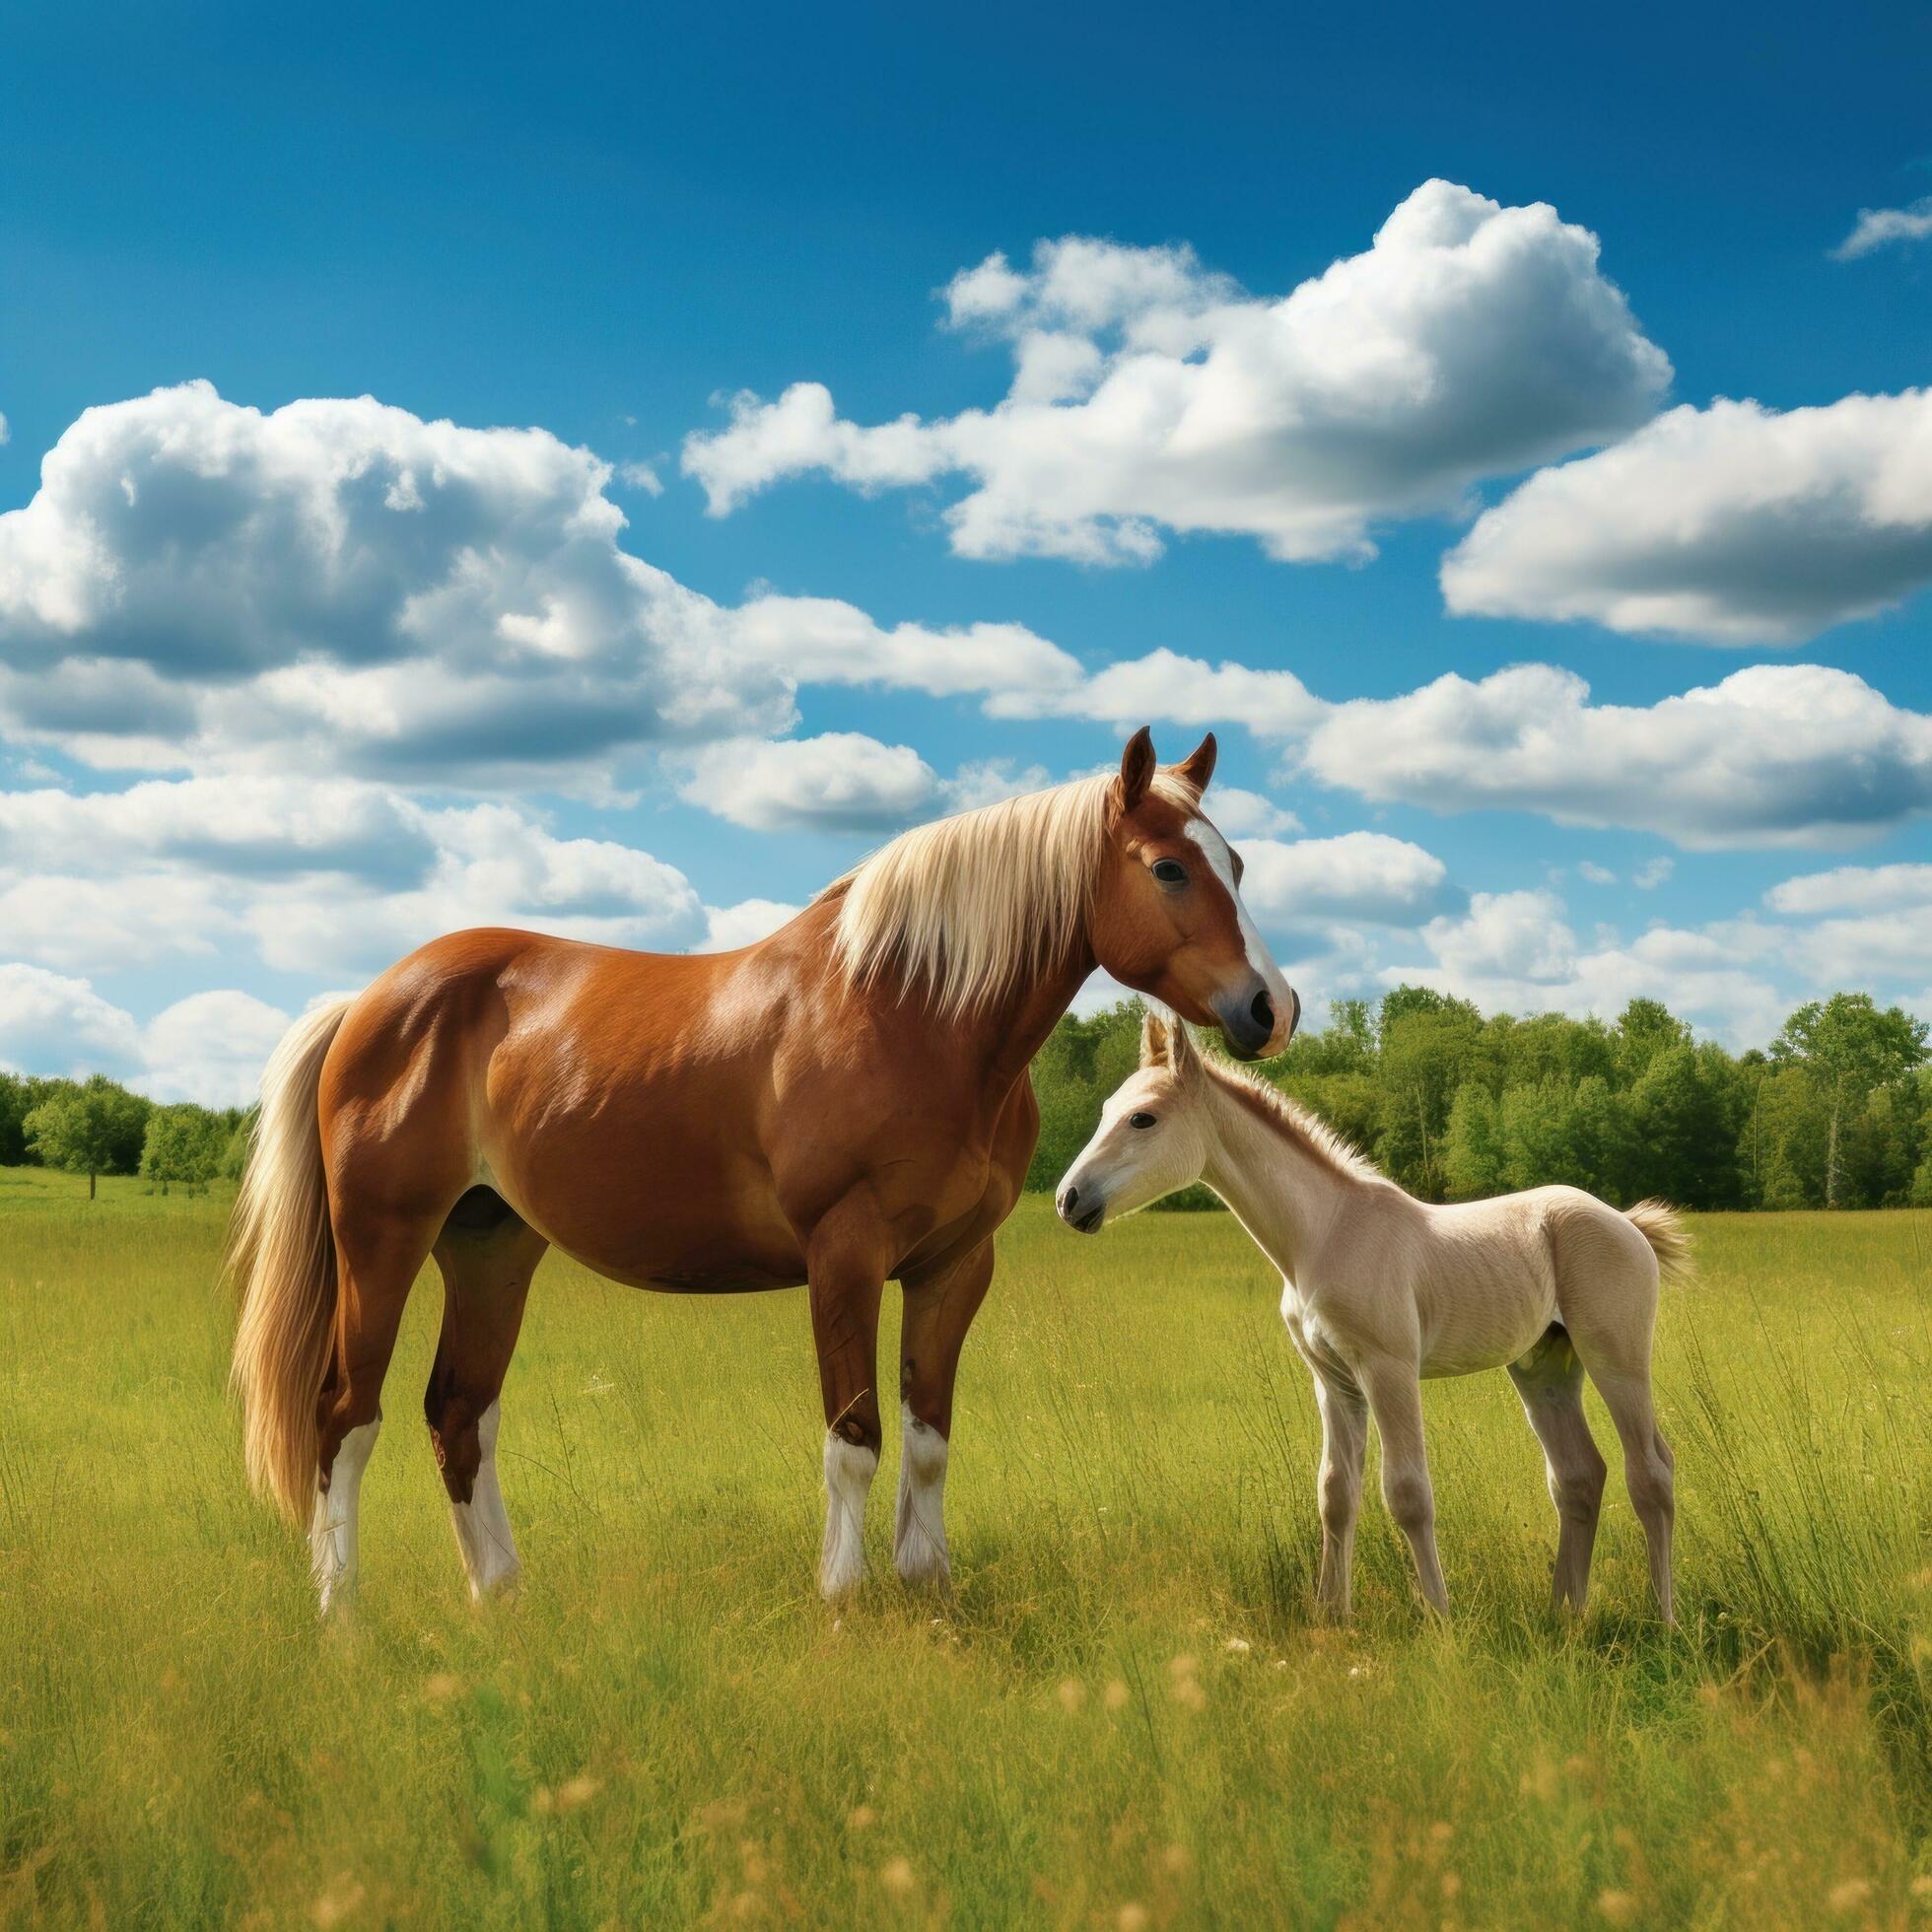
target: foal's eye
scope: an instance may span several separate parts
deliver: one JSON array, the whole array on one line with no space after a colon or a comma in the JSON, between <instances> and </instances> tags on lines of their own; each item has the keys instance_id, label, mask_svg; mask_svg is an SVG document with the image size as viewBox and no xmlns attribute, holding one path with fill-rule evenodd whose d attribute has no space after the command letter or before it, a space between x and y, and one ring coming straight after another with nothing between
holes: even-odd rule
<instances>
[{"instance_id":1,"label":"foal's eye","mask_svg":"<svg viewBox=\"0 0 1932 1932\"><path fill-rule=\"evenodd\" d=\"M1155 862L1151 867L1153 877L1164 885L1176 886L1186 883L1188 876L1186 868L1177 861L1166 857Z\"/></svg>"},{"instance_id":2,"label":"foal's eye","mask_svg":"<svg viewBox=\"0 0 1932 1932\"><path fill-rule=\"evenodd\" d=\"M1156 1123L1156 1117L1149 1112L1139 1111L1129 1116L1129 1124L1133 1129L1143 1130L1153 1127Z\"/></svg>"}]
</instances>

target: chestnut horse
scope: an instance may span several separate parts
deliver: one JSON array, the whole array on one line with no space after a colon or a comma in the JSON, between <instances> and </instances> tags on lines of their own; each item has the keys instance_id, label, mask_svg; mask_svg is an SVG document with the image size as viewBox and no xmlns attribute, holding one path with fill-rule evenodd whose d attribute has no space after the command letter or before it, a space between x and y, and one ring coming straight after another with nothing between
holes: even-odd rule
<instances>
[{"instance_id":1,"label":"chestnut horse","mask_svg":"<svg viewBox=\"0 0 1932 1932\"><path fill-rule=\"evenodd\" d=\"M902 1448L894 1561L908 1581L943 1581L949 1572L941 1510L957 1359L993 1272L993 1233L1015 1205L1039 1131L1027 1065L1096 964L1254 1056L1286 1046L1299 1008L1238 897L1240 862L1199 808L1216 754L1211 734L1184 764L1160 770L1144 727L1127 746L1118 775L1077 781L915 829L885 846L761 943L725 954L657 956L494 929L454 933L418 949L358 996L305 1015L272 1057L235 1224L234 1265L242 1298L233 1376L243 1398L249 1478L298 1522L306 1515L322 1610L347 1602L357 1575L357 1490L380 1422L380 1395L410 1285L433 1252L446 1299L425 1410L472 1594L480 1600L518 1569L495 1467L500 1396L535 1265L551 1245L619 1282L691 1294L808 1285L827 1431L820 1590L833 1599L861 1582L862 1515L882 1441L874 1343L884 1281L903 1286Z\"/></svg>"}]
</instances>

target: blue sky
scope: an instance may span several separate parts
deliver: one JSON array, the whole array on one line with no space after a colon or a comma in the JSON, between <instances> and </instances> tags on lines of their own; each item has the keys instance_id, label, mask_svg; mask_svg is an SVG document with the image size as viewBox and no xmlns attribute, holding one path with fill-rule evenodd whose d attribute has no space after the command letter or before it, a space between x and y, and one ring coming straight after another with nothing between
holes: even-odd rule
<instances>
[{"instance_id":1,"label":"blue sky","mask_svg":"<svg viewBox=\"0 0 1932 1932\"><path fill-rule=\"evenodd\" d=\"M0 1066L109 1069L162 1093L237 1098L285 1016L452 924L501 919L666 948L748 936L906 821L1098 765L1142 721L1172 757L1213 723L1259 917L1311 1004L1420 976L1497 1005L1611 1009L1647 991L1734 1043L1761 1037L1799 998L1856 983L1932 1011L1932 404L1924 403L1932 198L1921 91L1932 32L1894 9L1758 18L1629 10L1608 20L1397 9L1372 24L1237 11L959 12L333 10L79 8L11 23L0 282Z\"/></svg>"}]
</instances>

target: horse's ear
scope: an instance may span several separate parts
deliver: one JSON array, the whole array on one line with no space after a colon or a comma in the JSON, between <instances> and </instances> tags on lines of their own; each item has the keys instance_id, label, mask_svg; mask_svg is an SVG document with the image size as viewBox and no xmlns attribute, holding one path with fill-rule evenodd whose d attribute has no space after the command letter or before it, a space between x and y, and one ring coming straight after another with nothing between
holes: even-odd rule
<instances>
[{"instance_id":1,"label":"horse's ear","mask_svg":"<svg viewBox=\"0 0 1932 1932\"><path fill-rule=\"evenodd\" d=\"M1175 1026L1163 1015L1148 1007L1144 1014L1141 1032L1139 1065L1144 1069L1168 1064Z\"/></svg>"},{"instance_id":2,"label":"horse's ear","mask_svg":"<svg viewBox=\"0 0 1932 1932\"><path fill-rule=\"evenodd\" d=\"M1149 727L1143 725L1130 739L1124 751L1119 782L1120 809L1129 813L1137 808L1146 794L1156 767L1156 759Z\"/></svg>"},{"instance_id":3,"label":"horse's ear","mask_svg":"<svg viewBox=\"0 0 1932 1932\"><path fill-rule=\"evenodd\" d=\"M1217 744L1213 731L1208 731L1190 757L1171 768L1172 773L1199 797L1207 790L1216 764Z\"/></svg>"}]
</instances>

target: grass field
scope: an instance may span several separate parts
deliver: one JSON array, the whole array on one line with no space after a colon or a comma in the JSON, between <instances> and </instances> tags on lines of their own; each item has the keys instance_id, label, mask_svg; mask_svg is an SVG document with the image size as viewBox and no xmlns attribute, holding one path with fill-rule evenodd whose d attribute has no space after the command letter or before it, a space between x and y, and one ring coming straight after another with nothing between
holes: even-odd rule
<instances>
[{"instance_id":1,"label":"grass field","mask_svg":"<svg viewBox=\"0 0 1932 1932\"><path fill-rule=\"evenodd\" d=\"M471 1612L419 1412L441 1292L421 1282L387 1388L388 1422L364 1489L362 1604L353 1629L317 1629L296 1541L243 1491L224 1378L232 1313L215 1272L226 1202L189 1201L15 1170L0 1172L0 1922L192 1925L830 1923L1801 1926L1932 1923L1932 1215L1713 1217L1695 1224L1702 1281L1666 1298L1658 1357L1659 1408L1678 1454L1680 1633L1652 1622L1635 1519L1613 1486L1588 1622L1569 1628L1544 1610L1554 1529L1535 1446L1503 1376L1428 1388L1439 1534L1457 1618L1425 1625L1380 1504L1365 1507L1353 1627L1311 1624L1316 1416L1264 1266L1226 1215L1143 1215L1091 1242L1068 1235L1030 1199L1002 1236L1002 1267L963 1369L948 1506L957 1587L949 1604L908 1596L889 1570L893 1444L873 1497L868 1589L835 1620L810 1593L821 1516L817 1395L801 1295L707 1302L634 1294L546 1261L504 1401L503 1478L527 1567L520 1601Z\"/></svg>"}]
</instances>

